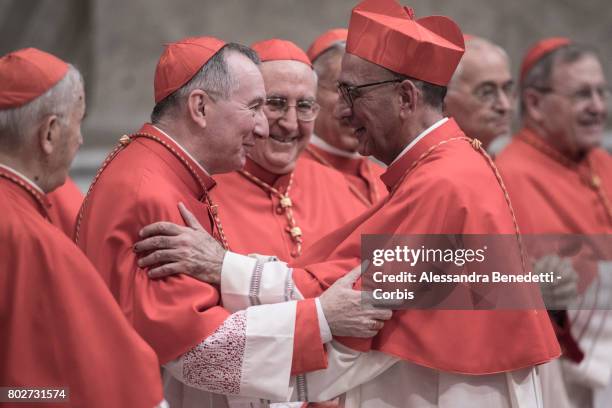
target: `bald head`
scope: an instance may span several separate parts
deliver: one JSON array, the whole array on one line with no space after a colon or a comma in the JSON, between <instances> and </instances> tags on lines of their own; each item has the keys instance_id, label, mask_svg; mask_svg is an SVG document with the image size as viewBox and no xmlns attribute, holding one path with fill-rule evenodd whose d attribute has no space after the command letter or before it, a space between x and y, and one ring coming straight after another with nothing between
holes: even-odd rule
<instances>
[{"instance_id":1,"label":"bald head","mask_svg":"<svg viewBox=\"0 0 612 408\"><path fill-rule=\"evenodd\" d=\"M487 146L497 137L510 134L510 126L514 105L514 84L511 74L509 60L506 52L499 46L479 37L473 37L466 41L466 50L448 86L448 91L445 101L447 114L455 118L460 126L468 136L479 139Z\"/></svg>"},{"instance_id":2,"label":"bald head","mask_svg":"<svg viewBox=\"0 0 612 408\"><path fill-rule=\"evenodd\" d=\"M312 68L304 63L296 60L270 60L261 63L261 71L264 81L267 98L264 108L264 112L268 120L269 130L269 138L257 140L254 147L249 154L250 158L265 169L274 174L286 174L292 171L300 154L306 146L313 131L315 119L319 108L316 102L317 78Z\"/></svg>"}]
</instances>

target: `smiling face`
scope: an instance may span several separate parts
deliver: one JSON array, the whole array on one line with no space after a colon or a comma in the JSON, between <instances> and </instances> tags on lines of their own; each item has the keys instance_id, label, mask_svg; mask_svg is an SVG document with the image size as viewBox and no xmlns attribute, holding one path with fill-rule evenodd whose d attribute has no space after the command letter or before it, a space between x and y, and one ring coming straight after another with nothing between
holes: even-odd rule
<instances>
[{"instance_id":1,"label":"smiling face","mask_svg":"<svg viewBox=\"0 0 612 408\"><path fill-rule=\"evenodd\" d=\"M337 119L334 115L335 106L338 102L337 82L340 74L342 58L344 52L341 48L328 51L320 57L314 65L320 64L321 68L318 68L319 78L317 92L317 100L321 108L320 112L315 123L315 134L331 145L337 148L351 153L357 151L359 142L355 136L353 129L349 127L347 121Z\"/></svg>"},{"instance_id":2,"label":"smiling face","mask_svg":"<svg viewBox=\"0 0 612 408\"><path fill-rule=\"evenodd\" d=\"M391 163L402 149L404 144L404 138L400 137L401 127L399 116L400 107L399 103L400 99L397 89L399 85L396 81L384 84L360 89L354 93L352 107L344 98L340 98L337 105L335 114L339 119L344 120L353 128L359 144L357 149L360 154L366 156L373 156L387 164ZM355 86L394 79L390 73L384 69L359 57L346 53L342 61L342 70L338 82L350 86Z\"/></svg>"},{"instance_id":3,"label":"smiling face","mask_svg":"<svg viewBox=\"0 0 612 408\"><path fill-rule=\"evenodd\" d=\"M543 118L541 124L550 143L563 152L571 156L580 155L601 144L608 109L606 96L609 89L599 60L593 54L587 54L572 63L555 64L551 76L550 91L541 94L538 106L539 115Z\"/></svg>"},{"instance_id":4,"label":"smiling face","mask_svg":"<svg viewBox=\"0 0 612 408\"><path fill-rule=\"evenodd\" d=\"M283 116L275 118L268 111L269 138L256 140L255 146L249 153L249 157L262 167L274 174L286 174L293 170L298 157L308 143L314 127L314 120L306 121L298 120L295 106L305 101L312 102L316 101L316 82L313 71L308 65L297 61L281 60L283 61L266 61L261 64L261 72L263 76L267 98L285 99L289 107Z\"/></svg>"},{"instance_id":5,"label":"smiling face","mask_svg":"<svg viewBox=\"0 0 612 408\"><path fill-rule=\"evenodd\" d=\"M204 165L211 174L224 173L241 169L244 165L247 153L254 146L256 141L266 137L268 132L266 119L262 108L265 97L265 92L261 74L257 66L245 56L234 51L225 56L228 68L237 85L227 100L219 97L206 111L207 128L211 135L211 138L201 138L201 145L202 157L206 157ZM215 151L213 155L208 154Z\"/></svg>"}]
</instances>

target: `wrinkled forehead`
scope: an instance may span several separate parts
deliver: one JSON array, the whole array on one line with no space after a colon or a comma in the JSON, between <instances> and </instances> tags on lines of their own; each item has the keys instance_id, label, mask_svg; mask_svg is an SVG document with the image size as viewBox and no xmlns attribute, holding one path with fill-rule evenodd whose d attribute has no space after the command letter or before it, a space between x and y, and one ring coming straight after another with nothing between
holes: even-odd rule
<instances>
[{"instance_id":1,"label":"wrinkled forehead","mask_svg":"<svg viewBox=\"0 0 612 408\"><path fill-rule=\"evenodd\" d=\"M366 82L388 79L389 76L385 69L360 57L349 53L345 53L342 59L341 70L338 82L350 85L357 85Z\"/></svg>"},{"instance_id":2,"label":"wrinkled forehead","mask_svg":"<svg viewBox=\"0 0 612 408\"><path fill-rule=\"evenodd\" d=\"M302 62L290 60L280 60L276 61L264 61L260 66L267 94L286 97L296 96L306 96L311 97L315 96L317 83L315 74L312 68Z\"/></svg>"},{"instance_id":3,"label":"wrinkled forehead","mask_svg":"<svg viewBox=\"0 0 612 408\"><path fill-rule=\"evenodd\" d=\"M554 64L551 73L551 85L564 86L571 88L577 88L583 86L601 86L607 83L603 69L598 57L593 54L586 54L575 61L563 63Z\"/></svg>"},{"instance_id":4,"label":"wrinkled forehead","mask_svg":"<svg viewBox=\"0 0 612 408\"><path fill-rule=\"evenodd\" d=\"M512 75L509 60L505 53L494 49L480 50L465 54L456 72L456 76L458 80L469 85L475 85L487 82L492 82L500 84L512 80Z\"/></svg>"}]
</instances>

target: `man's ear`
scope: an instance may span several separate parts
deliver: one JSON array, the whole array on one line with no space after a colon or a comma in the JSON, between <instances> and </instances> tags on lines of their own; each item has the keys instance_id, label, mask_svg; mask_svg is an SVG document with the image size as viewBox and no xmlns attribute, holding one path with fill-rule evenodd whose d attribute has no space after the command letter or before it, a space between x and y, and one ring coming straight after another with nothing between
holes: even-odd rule
<instances>
[{"instance_id":1,"label":"man's ear","mask_svg":"<svg viewBox=\"0 0 612 408\"><path fill-rule=\"evenodd\" d=\"M543 101L542 94L534 89L528 88L523 91L522 98L524 108L527 115L532 118L537 122L541 122L545 116L543 115L542 108L542 103Z\"/></svg>"},{"instance_id":2,"label":"man's ear","mask_svg":"<svg viewBox=\"0 0 612 408\"><path fill-rule=\"evenodd\" d=\"M56 150L60 144L61 132L61 125L59 117L55 113L44 118L41 122L37 130L36 138L43 153L48 156L52 154L55 148Z\"/></svg>"},{"instance_id":3,"label":"man's ear","mask_svg":"<svg viewBox=\"0 0 612 408\"><path fill-rule=\"evenodd\" d=\"M404 115L412 113L415 111L418 101L421 96L421 92L420 91L413 81L407 79L401 82L398 87L399 88L400 110L400 115Z\"/></svg>"},{"instance_id":4,"label":"man's ear","mask_svg":"<svg viewBox=\"0 0 612 408\"><path fill-rule=\"evenodd\" d=\"M213 104L213 101L210 97L205 91L200 89L196 89L191 92L188 97L187 102L187 109L189 117L198 125L202 128L205 128L207 124L206 119L207 110L210 110Z\"/></svg>"}]
</instances>

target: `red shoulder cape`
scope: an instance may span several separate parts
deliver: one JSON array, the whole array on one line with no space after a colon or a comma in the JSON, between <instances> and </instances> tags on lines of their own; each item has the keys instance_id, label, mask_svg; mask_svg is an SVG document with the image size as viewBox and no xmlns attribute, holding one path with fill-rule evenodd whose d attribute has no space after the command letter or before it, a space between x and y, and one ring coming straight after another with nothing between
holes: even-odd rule
<instances>
[{"instance_id":1,"label":"red shoulder cape","mask_svg":"<svg viewBox=\"0 0 612 408\"><path fill-rule=\"evenodd\" d=\"M299 288L306 296L315 296L360 263L361 234L513 234L515 230L513 220L502 189L489 164L467 141L457 139L466 137L452 119L425 137L387 170L382 179L392 192L386 199L344 227L332 233L313 246L295 266L294 277ZM440 310L428 311L404 310L395 312L393 317L370 343L355 339L342 339L346 344L361 350L372 348L424 366L444 371L478 375L509 371L543 363L559 356L560 350L546 312L542 310L504 311L460 311ZM435 149L423 159L418 159L432 148Z\"/></svg>"}]
</instances>

